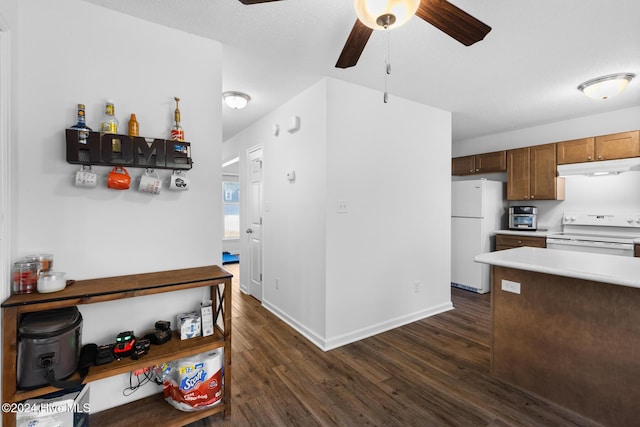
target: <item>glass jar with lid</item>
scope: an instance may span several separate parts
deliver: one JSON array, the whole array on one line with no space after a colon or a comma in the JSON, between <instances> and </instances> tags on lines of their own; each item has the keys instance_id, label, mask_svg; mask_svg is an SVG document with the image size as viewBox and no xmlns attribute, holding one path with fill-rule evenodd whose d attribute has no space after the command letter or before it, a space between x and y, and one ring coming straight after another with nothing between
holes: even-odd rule
<instances>
[{"instance_id":1,"label":"glass jar with lid","mask_svg":"<svg viewBox=\"0 0 640 427\"><path fill-rule=\"evenodd\" d=\"M15 294L21 294L32 293L37 290L38 272L40 266L40 262L27 259L23 259L14 263L12 271L12 292Z\"/></svg>"},{"instance_id":2,"label":"glass jar with lid","mask_svg":"<svg viewBox=\"0 0 640 427\"><path fill-rule=\"evenodd\" d=\"M53 266L53 254L44 254L27 255L26 260L39 262L38 273L42 272L46 272L51 270Z\"/></svg>"}]
</instances>

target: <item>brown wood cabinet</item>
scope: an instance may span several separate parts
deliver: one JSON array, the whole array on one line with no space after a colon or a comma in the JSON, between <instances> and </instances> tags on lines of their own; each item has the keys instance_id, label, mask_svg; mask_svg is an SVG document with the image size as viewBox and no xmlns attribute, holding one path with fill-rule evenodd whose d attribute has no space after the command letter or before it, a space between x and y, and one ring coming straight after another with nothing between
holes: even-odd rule
<instances>
[{"instance_id":1,"label":"brown wood cabinet","mask_svg":"<svg viewBox=\"0 0 640 427\"><path fill-rule=\"evenodd\" d=\"M453 158L452 161L452 175L464 175L499 172L506 171L506 151L500 151L480 154Z\"/></svg>"},{"instance_id":2,"label":"brown wood cabinet","mask_svg":"<svg viewBox=\"0 0 640 427\"><path fill-rule=\"evenodd\" d=\"M556 170L556 144L545 144L507 151L507 200L564 200L564 178L558 178Z\"/></svg>"},{"instance_id":3,"label":"brown wood cabinet","mask_svg":"<svg viewBox=\"0 0 640 427\"><path fill-rule=\"evenodd\" d=\"M2 392L3 402L13 403L59 390L50 386L30 390L17 390L16 374L17 358L17 331L21 316L26 313L85 304L89 304L202 287L210 287L210 297L214 304L214 335L182 340L175 333L171 340L164 344L150 347L149 353L137 360L124 358L112 363L91 367L84 383L90 382L218 348L224 348L224 385L222 402L216 406L199 411L185 412L176 409L166 402L161 393L121 406L90 415L90 424L99 426L142 425L182 426L223 411L225 419L230 415L231 379L231 274L217 266L208 266L169 271L77 281L73 285L54 293L17 294L10 297L2 304L2 371ZM3 412L1 424L6 427L14 427L16 422L15 413ZM71 380L79 377L75 373Z\"/></svg>"},{"instance_id":4,"label":"brown wood cabinet","mask_svg":"<svg viewBox=\"0 0 640 427\"><path fill-rule=\"evenodd\" d=\"M636 257L640 257L640 244L635 244L634 247L634 256Z\"/></svg>"},{"instance_id":5,"label":"brown wood cabinet","mask_svg":"<svg viewBox=\"0 0 640 427\"><path fill-rule=\"evenodd\" d=\"M638 402L640 398L640 360L637 356L640 340L637 326L640 322L640 289L637 288L513 268L491 266L491 351L490 372L496 378L549 400L595 421L594 425L613 426L638 426ZM518 285L518 293L508 292L503 289L505 279Z\"/></svg>"},{"instance_id":6,"label":"brown wood cabinet","mask_svg":"<svg viewBox=\"0 0 640 427\"><path fill-rule=\"evenodd\" d=\"M525 246L532 247L546 248L546 238L541 236L527 236L507 234L496 234L495 251L516 248Z\"/></svg>"},{"instance_id":7,"label":"brown wood cabinet","mask_svg":"<svg viewBox=\"0 0 640 427\"><path fill-rule=\"evenodd\" d=\"M557 143L557 164L565 164L604 160L609 160L636 157L640 157L640 131L635 131L625 132L594 137L565 141Z\"/></svg>"}]
</instances>

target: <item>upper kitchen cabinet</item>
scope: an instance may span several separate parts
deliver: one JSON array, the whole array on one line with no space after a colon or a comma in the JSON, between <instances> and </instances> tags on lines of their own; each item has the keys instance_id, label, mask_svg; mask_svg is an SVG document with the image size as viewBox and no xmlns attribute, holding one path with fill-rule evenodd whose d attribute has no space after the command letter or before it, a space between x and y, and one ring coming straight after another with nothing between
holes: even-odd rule
<instances>
[{"instance_id":1,"label":"upper kitchen cabinet","mask_svg":"<svg viewBox=\"0 0 640 427\"><path fill-rule=\"evenodd\" d=\"M545 144L506 151L507 153L507 200L564 200L564 179L556 177L556 144Z\"/></svg>"},{"instance_id":2,"label":"upper kitchen cabinet","mask_svg":"<svg viewBox=\"0 0 640 427\"><path fill-rule=\"evenodd\" d=\"M586 162L594 160L595 152L595 137L588 137L590 138L585 138L561 142L557 143L557 164L565 164Z\"/></svg>"},{"instance_id":3,"label":"upper kitchen cabinet","mask_svg":"<svg viewBox=\"0 0 640 427\"><path fill-rule=\"evenodd\" d=\"M557 164L566 164L586 162L590 161L609 160L634 157L640 157L640 131L626 132L574 140L561 142L557 143Z\"/></svg>"},{"instance_id":4,"label":"upper kitchen cabinet","mask_svg":"<svg viewBox=\"0 0 640 427\"><path fill-rule=\"evenodd\" d=\"M633 131L627 132L595 137L595 160L608 160L624 158L636 157L640 156L640 131Z\"/></svg>"},{"instance_id":5,"label":"upper kitchen cabinet","mask_svg":"<svg viewBox=\"0 0 640 427\"><path fill-rule=\"evenodd\" d=\"M486 173L501 172L506 171L506 151L501 151L458 157L452 159L452 175L466 175Z\"/></svg>"}]
</instances>

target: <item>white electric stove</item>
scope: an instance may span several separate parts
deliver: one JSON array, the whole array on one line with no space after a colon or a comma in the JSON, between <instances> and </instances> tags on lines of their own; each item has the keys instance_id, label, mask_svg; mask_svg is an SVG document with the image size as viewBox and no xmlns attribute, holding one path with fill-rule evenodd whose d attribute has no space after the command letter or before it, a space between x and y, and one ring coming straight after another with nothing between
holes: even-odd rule
<instances>
[{"instance_id":1,"label":"white electric stove","mask_svg":"<svg viewBox=\"0 0 640 427\"><path fill-rule=\"evenodd\" d=\"M562 224L562 232L547 235L546 244L547 248L552 249L609 254L624 256L634 256L634 240L640 239L640 212L628 213L578 212L567 212L563 215Z\"/></svg>"}]
</instances>

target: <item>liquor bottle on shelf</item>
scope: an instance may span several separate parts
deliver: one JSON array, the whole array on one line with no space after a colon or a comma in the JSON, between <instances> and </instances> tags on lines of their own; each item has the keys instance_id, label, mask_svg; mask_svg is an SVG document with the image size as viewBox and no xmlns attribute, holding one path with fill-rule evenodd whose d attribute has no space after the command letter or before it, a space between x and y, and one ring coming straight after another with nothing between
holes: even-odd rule
<instances>
[{"instance_id":1,"label":"liquor bottle on shelf","mask_svg":"<svg viewBox=\"0 0 640 427\"><path fill-rule=\"evenodd\" d=\"M88 134L93 130L86 125L85 112L85 104L77 104L77 123L70 128L79 131L79 144L87 144L88 140Z\"/></svg>"},{"instance_id":2,"label":"liquor bottle on shelf","mask_svg":"<svg viewBox=\"0 0 640 427\"><path fill-rule=\"evenodd\" d=\"M170 132L171 138L169 139L176 141L184 141L184 131L180 124L180 111L178 105L180 98L174 97L175 102L176 100L176 107L174 113L174 117L175 123Z\"/></svg>"},{"instance_id":3,"label":"liquor bottle on shelf","mask_svg":"<svg viewBox=\"0 0 640 427\"><path fill-rule=\"evenodd\" d=\"M118 130L119 121L115 116L115 109L113 100L107 99L105 106L105 116L102 122L101 127L101 132L108 133L117 134ZM112 149L113 152L121 152L120 140L114 138L112 141L113 146Z\"/></svg>"},{"instance_id":4,"label":"liquor bottle on shelf","mask_svg":"<svg viewBox=\"0 0 640 427\"><path fill-rule=\"evenodd\" d=\"M136 115L132 113L129 120L128 127L128 135L131 136L139 136L139 124L137 120Z\"/></svg>"}]
</instances>

